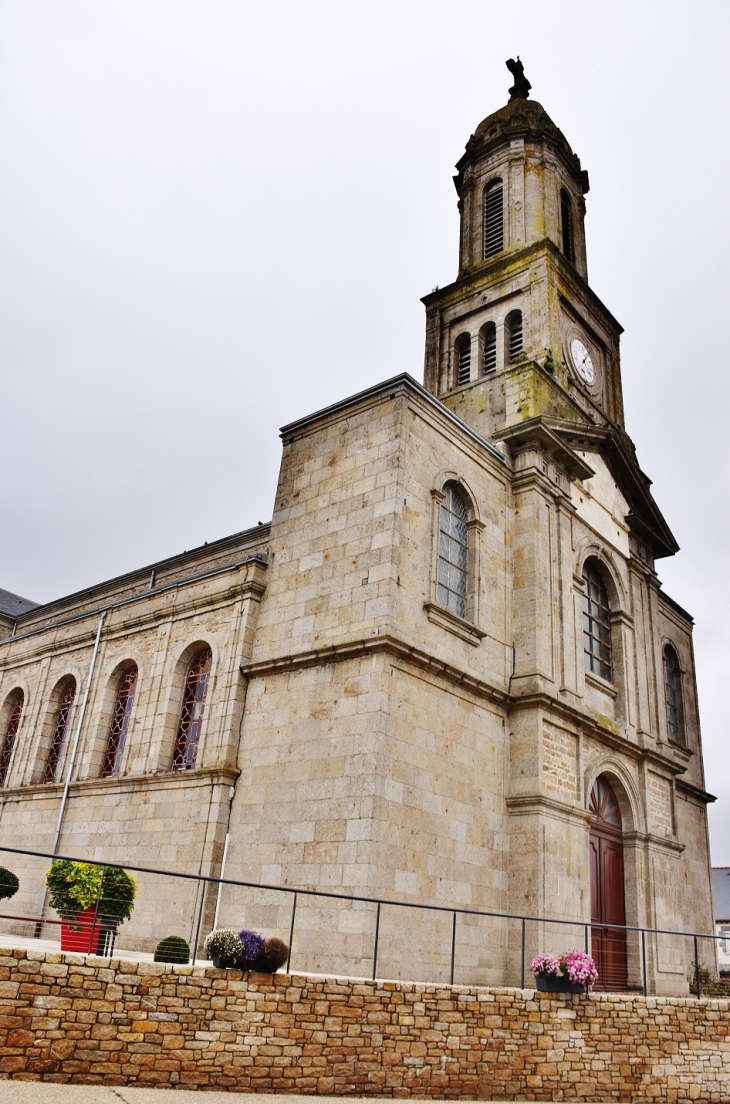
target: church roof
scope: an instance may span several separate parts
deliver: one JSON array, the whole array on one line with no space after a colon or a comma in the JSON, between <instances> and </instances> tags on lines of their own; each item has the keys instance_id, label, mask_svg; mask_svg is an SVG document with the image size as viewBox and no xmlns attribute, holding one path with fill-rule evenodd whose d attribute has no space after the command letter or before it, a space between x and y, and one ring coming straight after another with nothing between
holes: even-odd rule
<instances>
[{"instance_id":1,"label":"church roof","mask_svg":"<svg viewBox=\"0 0 730 1104\"><path fill-rule=\"evenodd\" d=\"M15 618L37 607L37 603L8 591L0 588L0 613Z\"/></svg>"},{"instance_id":2,"label":"church roof","mask_svg":"<svg viewBox=\"0 0 730 1104\"><path fill-rule=\"evenodd\" d=\"M719 922L730 922L730 867L712 867L712 882L714 902L715 920Z\"/></svg>"}]
</instances>

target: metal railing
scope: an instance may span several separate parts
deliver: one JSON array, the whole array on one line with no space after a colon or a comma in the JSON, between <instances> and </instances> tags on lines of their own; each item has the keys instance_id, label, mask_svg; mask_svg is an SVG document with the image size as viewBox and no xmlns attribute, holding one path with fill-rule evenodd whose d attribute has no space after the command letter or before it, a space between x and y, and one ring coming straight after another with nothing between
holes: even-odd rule
<instances>
[{"instance_id":1,"label":"metal railing","mask_svg":"<svg viewBox=\"0 0 730 1104\"><path fill-rule=\"evenodd\" d=\"M111 957L114 952L148 955L173 923L187 932L194 964L200 957L201 937L220 914L236 917L234 927L252 927L252 915L270 930L288 937L289 955L285 971L290 972L297 937L296 957L303 971L438 982L526 986L529 958L544 951L562 953L580 948L594 955L599 971L599 988L671 995L730 995L730 980L717 979L716 943L723 935L550 917L532 916L443 904L429 904L338 892L322 888L295 887L185 873L0 845L0 852L25 857L25 869L18 871L23 891L28 874L34 885L18 896L16 913L9 900L0 916L3 928L31 925L37 939L46 925L61 926L74 951ZM100 908L101 898L74 922L36 914L30 902L39 899L46 870L37 860L68 860L136 874L138 890L133 916L121 934L110 897L104 896L106 911ZM306 910L321 916L301 921ZM331 937L336 931L344 948ZM485 939L484 923L491 925Z\"/></svg>"}]
</instances>

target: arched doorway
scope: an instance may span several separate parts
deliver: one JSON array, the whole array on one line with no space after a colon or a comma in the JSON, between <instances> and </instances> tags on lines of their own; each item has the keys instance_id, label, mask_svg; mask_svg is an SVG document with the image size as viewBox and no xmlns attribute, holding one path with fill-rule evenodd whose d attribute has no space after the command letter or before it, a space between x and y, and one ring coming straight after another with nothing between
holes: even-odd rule
<instances>
[{"instance_id":1,"label":"arched doorway","mask_svg":"<svg viewBox=\"0 0 730 1104\"><path fill-rule=\"evenodd\" d=\"M595 818L589 836L590 854L592 952L599 974L598 989L620 990L627 988L627 951L625 930L601 926L609 924L625 924L625 906L622 829L620 809L614 792L604 776L598 776L590 795L589 810Z\"/></svg>"}]
</instances>

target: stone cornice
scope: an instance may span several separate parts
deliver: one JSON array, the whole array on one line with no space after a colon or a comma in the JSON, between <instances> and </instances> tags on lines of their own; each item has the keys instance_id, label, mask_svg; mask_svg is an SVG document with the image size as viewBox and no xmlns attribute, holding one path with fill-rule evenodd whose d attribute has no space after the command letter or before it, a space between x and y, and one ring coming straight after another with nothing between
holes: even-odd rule
<instances>
[{"instance_id":1,"label":"stone cornice","mask_svg":"<svg viewBox=\"0 0 730 1104\"><path fill-rule=\"evenodd\" d=\"M683 779L677 779L676 784L677 790L690 797L694 798L704 804L714 803L718 798L703 789L694 785Z\"/></svg>"},{"instance_id":2,"label":"stone cornice","mask_svg":"<svg viewBox=\"0 0 730 1104\"><path fill-rule=\"evenodd\" d=\"M563 819L576 820L589 825L594 818L587 810L566 803L540 794L524 795L509 796L504 800L510 815L530 815L546 811Z\"/></svg>"},{"instance_id":3,"label":"stone cornice","mask_svg":"<svg viewBox=\"0 0 730 1104\"><path fill-rule=\"evenodd\" d=\"M203 785L234 785L241 772L238 768L226 767L192 769L188 771L163 771L147 774L76 780L70 784L69 793L70 797L102 795L160 788L188 788ZM35 797L61 798L64 787L63 781L51 784L40 784L0 789L0 804L10 800L23 800Z\"/></svg>"}]
</instances>

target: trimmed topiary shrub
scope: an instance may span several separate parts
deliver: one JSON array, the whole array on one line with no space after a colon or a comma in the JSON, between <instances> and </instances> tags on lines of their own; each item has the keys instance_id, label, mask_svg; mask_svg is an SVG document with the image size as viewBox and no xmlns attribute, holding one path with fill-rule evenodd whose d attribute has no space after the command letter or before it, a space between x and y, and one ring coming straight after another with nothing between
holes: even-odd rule
<instances>
[{"instance_id":1,"label":"trimmed topiary shrub","mask_svg":"<svg viewBox=\"0 0 730 1104\"><path fill-rule=\"evenodd\" d=\"M265 940L260 948L256 964L256 969L261 972L273 974L286 963L290 948L280 939L274 937Z\"/></svg>"},{"instance_id":2,"label":"trimmed topiary shrub","mask_svg":"<svg viewBox=\"0 0 730 1104\"><path fill-rule=\"evenodd\" d=\"M0 866L0 900L12 898L17 893L19 886L19 880L17 876L9 870Z\"/></svg>"},{"instance_id":3,"label":"trimmed topiary shrub","mask_svg":"<svg viewBox=\"0 0 730 1104\"><path fill-rule=\"evenodd\" d=\"M55 860L47 872L46 883L50 891L50 904L63 919L74 920L77 914L97 905L99 915L119 922L131 916L136 890L136 880L122 868L106 867L97 864L64 860Z\"/></svg>"},{"instance_id":4,"label":"trimmed topiary shrub","mask_svg":"<svg viewBox=\"0 0 730 1104\"><path fill-rule=\"evenodd\" d=\"M155 949L154 956L154 962L185 964L189 963L190 955L190 949L186 940L181 937L175 936L169 936L160 941Z\"/></svg>"}]
</instances>

